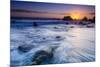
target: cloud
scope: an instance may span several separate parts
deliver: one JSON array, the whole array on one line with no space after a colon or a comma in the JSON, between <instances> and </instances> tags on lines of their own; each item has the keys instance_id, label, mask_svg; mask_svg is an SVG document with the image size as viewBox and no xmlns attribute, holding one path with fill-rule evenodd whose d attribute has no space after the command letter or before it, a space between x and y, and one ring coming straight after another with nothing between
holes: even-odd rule
<instances>
[{"instance_id":1,"label":"cloud","mask_svg":"<svg viewBox=\"0 0 100 67\"><path fill-rule=\"evenodd\" d=\"M37 11L28 10L24 9L11 9L11 12L24 12L29 13L33 13L46 14L51 14L64 15L69 15L71 13L61 13L49 12Z\"/></svg>"}]
</instances>

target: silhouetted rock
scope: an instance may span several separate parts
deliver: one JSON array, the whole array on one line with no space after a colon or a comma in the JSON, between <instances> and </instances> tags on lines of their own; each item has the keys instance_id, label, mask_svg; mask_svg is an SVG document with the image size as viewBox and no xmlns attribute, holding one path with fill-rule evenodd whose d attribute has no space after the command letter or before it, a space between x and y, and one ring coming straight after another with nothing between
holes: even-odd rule
<instances>
[{"instance_id":1,"label":"silhouetted rock","mask_svg":"<svg viewBox=\"0 0 100 67\"><path fill-rule=\"evenodd\" d=\"M83 25L87 25L89 23L89 19L87 17L83 17L80 22L79 24Z\"/></svg>"},{"instance_id":2,"label":"silhouetted rock","mask_svg":"<svg viewBox=\"0 0 100 67\"><path fill-rule=\"evenodd\" d=\"M84 21L88 21L88 19L89 18L85 17L81 20Z\"/></svg>"},{"instance_id":3,"label":"silhouetted rock","mask_svg":"<svg viewBox=\"0 0 100 67\"><path fill-rule=\"evenodd\" d=\"M32 45L22 45L18 47L18 50L25 53L26 52L30 51L34 46Z\"/></svg>"},{"instance_id":4,"label":"silhouetted rock","mask_svg":"<svg viewBox=\"0 0 100 67\"><path fill-rule=\"evenodd\" d=\"M95 15L92 20L92 23L96 24L95 23Z\"/></svg>"},{"instance_id":5,"label":"silhouetted rock","mask_svg":"<svg viewBox=\"0 0 100 67\"><path fill-rule=\"evenodd\" d=\"M66 25L70 23L66 22L65 25L66 23Z\"/></svg>"},{"instance_id":6,"label":"silhouetted rock","mask_svg":"<svg viewBox=\"0 0 100 67\"><path fill-rule=\"evenodd\" d=\"M66 21L73 20L71 17L72 16L64 16L63 20L68 20Z\"/></svg>"},{"instance_id":7,"label":"silhouetted rock","mask_svg":"<svg viewBox=\"0 0 100 67\"><path fill-rule=\"evenodd\" d=\"M38 26L36 22L34 22L33 25L35 27L37 27Z\"/></svg>"}]
</instances>

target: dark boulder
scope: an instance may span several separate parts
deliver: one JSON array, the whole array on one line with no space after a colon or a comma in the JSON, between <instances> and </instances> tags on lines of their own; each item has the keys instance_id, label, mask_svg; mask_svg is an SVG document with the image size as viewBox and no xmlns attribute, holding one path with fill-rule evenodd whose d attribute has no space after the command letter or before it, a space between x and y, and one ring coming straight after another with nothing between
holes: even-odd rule
<instances>
[{"instance_id":1,"label":"dark boulder","mask_svg":"<svg viewBox=\"0 0 100 67\"><path fill-rule=\"evenodd\" d=\"M33 24L33 27L37 27L38 25L35 21Z\"/></svg>"},{"instance_id":2,"label":"dark boulder","mask_svg":"<svg viewBox=\"0 0 100 67\"><path fill-rule=\"evenodd\" d=\"M55 39L58 41L64 40L66 38L61 36L57 35L59 36L55 36Z\"/></svg>"},{"instance_id":3,"label":"dark boulder","mask_svg":"<svg viewBox=\"0 0 100 67\"><path fill-rule=\"evenodd\" d=\"M43 37L43 41L44 40L47 38Z\"/></svg>"},{"instance_id":4,"label":"dark boulder","mask_svg":"<svg viewBox=\"0 0 100 67\"><path fill-rule=\"evenodd\" d=\"M74 26L70 26L70 28L74 28Z\"/></svg>"},{"instance_id":5,"label":"dark boulder","mask_svg":"<svg viewBox=\"0 0 100 67\"><path fill-rule=\"evenodd\" d=\"M72 21L73 20L71 16L64 16L62 20L67 21Z\"/></svg>"},{"instance_id":6,"label":"dark boulder","mask_svg":"<svg viewBox=\"0 0 100 67\"><path fill-rule=\"evenodd\" d=\"M67 22L64 24L68 25L70 23Z\"/></svg>"},{"instance_id":7,"label":"dark boulder","mask_svg":"<svg viewBox=\"0 0 100 67\"><path fill-rule=\"evenodd\" d=\"M54 27L54 29L59 29L56 27Z\"/></svg>"},{"instance_id":8,"label":"dark boulder","mask_svg":"<svg viewBox=\"0 0 100 67\"><path fill-rule=\"evenodd\" d=\"M18 47L18 49L20 52L24 52L24 53L29 51L35 46L33 45L22 45Z\"/></svg>"},{"instance_id":9,"label":"dark boulder","mask_svg":"<svg viewBox=\"0 0 100 67\"><path fill-rule=\"evenodd\" d=\"M53 56L53 52L49 52L42 50L37 52L36 52L35 56L33 58L32 63L33 61L32 65L39 65L43 63L44 62L50 61L51 60Z\"/></svg>"},{"instance_id":10,"label":"dark boulder","mask_svg":"<svg viewBox=\"0 0 100 67\"><path fill-rule=\"evenodd\" d=\"M60 36L56 36L56 38L62 38Z\"/></svg>"},{"instance_id":11,"label":"dark boulder","mask_svg":"<svg viewBox=\"0 0 100 67\"><path fill-rule=\"evenodd\" d=\"M61 38L61 36L56 36L57 39Z\"/></svg>"}]
</instances>

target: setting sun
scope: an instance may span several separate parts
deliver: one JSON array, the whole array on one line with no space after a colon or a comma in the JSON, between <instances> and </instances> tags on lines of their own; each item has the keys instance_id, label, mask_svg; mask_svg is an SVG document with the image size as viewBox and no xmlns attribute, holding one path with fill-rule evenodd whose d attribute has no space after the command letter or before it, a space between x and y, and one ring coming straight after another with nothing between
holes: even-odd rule
<instances>
[{"instance_id":1,"label":"setting sun","mask_svg":"<svg viewBox=\"0 0 100 67\"><path fill-rule=\"evenodd\" d=\"M71 15L72 19L79 20L77 19L81 19L80 14L78 13L72 13Z\"/></svg>"},{"instance_id":2,"label":"setting sun","mask_svg":"<svg viewBox=\"0 0 100 67\"><path fill-rule=\"evenodd\" d=\"M74 19L79 19L80 18L79 15L75 14L73 14L70 16Z\"/></svg>"}]
</instances>

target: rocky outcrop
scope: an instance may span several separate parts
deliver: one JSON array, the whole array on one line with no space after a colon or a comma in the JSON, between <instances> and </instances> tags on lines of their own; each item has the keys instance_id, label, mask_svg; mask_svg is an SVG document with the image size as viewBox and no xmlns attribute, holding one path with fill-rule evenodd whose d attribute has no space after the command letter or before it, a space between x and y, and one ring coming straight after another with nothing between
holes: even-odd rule
<instances>
[{"instance_id":1,"label":"rocky outcrop","mask_svg":"<svg viewBox=\"0 0 100 67\"><path fill-rule=\"evenodd\" d=\"M29 51L35 46L33 45L22 45L18 47L18 49L20 52L24 52L24 53Z\"/></svg>"},{"instance_id":2,"label":"rocky outcrop","mask_svg":"<svg viewBox=\"0 0 100 67\"><path fill-rule=\"evenodd\" d=\"M51 50L50 52L43 50L39 50L41 51L37 51L35 54L33 59L31 60L33 61L32 64L33 65L37 65L41 64L46 61L50 61L51 60L53 56L53 52Z\"/></svg>"}]
</instances>

